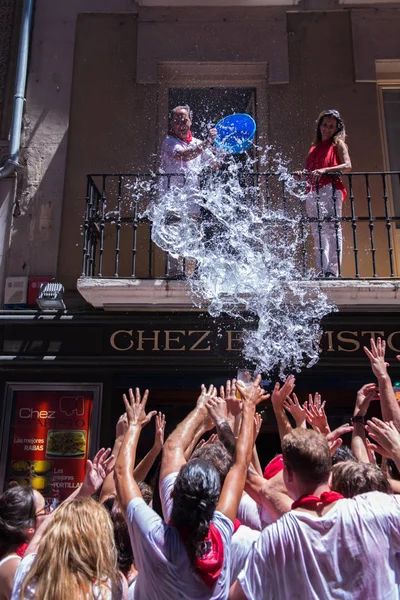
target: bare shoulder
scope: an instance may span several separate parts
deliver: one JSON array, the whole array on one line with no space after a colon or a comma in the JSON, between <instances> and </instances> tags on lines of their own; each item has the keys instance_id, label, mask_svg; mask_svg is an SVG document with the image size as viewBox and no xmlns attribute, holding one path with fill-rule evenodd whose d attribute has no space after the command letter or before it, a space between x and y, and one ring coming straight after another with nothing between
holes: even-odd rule
<instances>
[{"instance_id":1,"label":"bare shoulder","mask_svg":"<svg viewBox=\"0 0 400 600\"><path fill-rule=\"evenodd\" d=\"M348 150L348 146L343 139L338 139L336 142L336 147L339 149L344 150Z\"/></svg>"},{"instance_id":2,"label":"bare shoulder","mask_svg":"<svg viewBox=\"0 0 400 600\"><path fill-rule=\"evenodd\" d=\"M11 593L13 586L15 574L22 559L16 556L7 560L4 564L0 566L0 600L7 599L11 597Z\"/></svg>"}]
</instances>

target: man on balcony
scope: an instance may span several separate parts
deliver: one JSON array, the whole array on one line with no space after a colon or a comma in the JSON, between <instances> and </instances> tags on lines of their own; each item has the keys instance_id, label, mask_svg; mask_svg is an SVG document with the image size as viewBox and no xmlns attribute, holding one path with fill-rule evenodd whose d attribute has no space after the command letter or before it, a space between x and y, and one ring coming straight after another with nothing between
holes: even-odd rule
<instances>
[{"instance_id":1,"label":"man on balcony","mask_svg":"<svg viewBox=\"0 0 400 600\"><path fill-rule=\"evenodd\" d=\"M166 225L172 225L179 222L184 214L188 215L192 220L197 220L201 213L201 207L204 202L200 193L200 184L199 177L202 170L206 167L217 168L219 164L212 150L214 140L218 132L214 129L209 129L207 139L202 141L193 137L191 130L192 120L192 111L188 105L176 107L171 111L169 133L162 143L160 172L166 176L162 177L161 188L163 207L167 213L166 220ZM168 264L168 276L172 278L183 278L186 272L181 259L177 259L170 256ZM170 194L168 190L174 190L174 193ZM182 189L181 193L177 193L178 189ZM170 178L168 174L174 174Z\"/></svg>"}]
</instances>

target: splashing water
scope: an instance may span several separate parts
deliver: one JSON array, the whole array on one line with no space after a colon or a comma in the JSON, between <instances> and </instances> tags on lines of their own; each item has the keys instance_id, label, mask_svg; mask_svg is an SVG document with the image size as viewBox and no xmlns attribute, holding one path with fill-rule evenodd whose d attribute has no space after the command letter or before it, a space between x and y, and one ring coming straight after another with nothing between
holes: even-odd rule
<instances>
[{"instance_id":1,"label":"splashing water","mask_svg":"<svg viewBox=\"0 0 400 600\"><path fill-rule=\"evenodd\" d=\"M272 159L272 170L280 175L276 183L285 191L286 203L284 208L277 208L282 199L281 194L274 194L266 188L266 179L252 175L254 161L248 156L244 163L237 163L232 158L225 161L224 170L214 172L199 185L199 174L189 174L184 185L178 177L171 181L171 189L160 189L158 201L151 206L147 213L152 221L152 236L155 243L182 264L182 256L195 268L188 280L195 305L207 309L214 318L224 313L244 321L244 357L256 365L257 369L263 372L279 369L280 376L284 378L288 371L299 371L306 363L309 368L319 360L319 343L322 333L320 320L334 309L318 285L309 281L316 276L312 270L305 271L302 261L306 226L301 220L301 202L304 191L288 172L286 164L280 157ZM264 165L270 160L268 149L260 161Z\"/></svg>"}]
</instances>

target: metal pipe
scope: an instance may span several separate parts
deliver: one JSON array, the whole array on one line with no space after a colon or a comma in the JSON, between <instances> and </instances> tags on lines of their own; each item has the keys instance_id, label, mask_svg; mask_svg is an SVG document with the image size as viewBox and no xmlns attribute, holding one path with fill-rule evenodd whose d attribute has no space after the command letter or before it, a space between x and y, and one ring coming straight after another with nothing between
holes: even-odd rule
<instances>
[{"instance_id":1,"label":"metal pipe","mask_svg":"<svg viewBox=\"0 0 400 600\"><path fill-rule=\"evenodd\" d=\"M27 74L29 51L29 44L34 2L34 0L24 0L21 27L21 31L18 56L16 78L12 118L10 134L9 157L3 166L0 167L0 178L8 177L14 173L19 165L19 158L21 133Z\"/></svg>"}]
</instances>

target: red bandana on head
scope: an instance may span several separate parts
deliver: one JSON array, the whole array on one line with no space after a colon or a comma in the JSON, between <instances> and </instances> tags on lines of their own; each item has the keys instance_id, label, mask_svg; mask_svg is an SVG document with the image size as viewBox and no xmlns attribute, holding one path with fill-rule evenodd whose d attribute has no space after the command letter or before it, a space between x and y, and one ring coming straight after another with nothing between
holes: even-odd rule
<instances>
[{"instance_id":1,"label":"red bandana on head","mask_svg":"<svg viewBox=\"0 0 400 600\"><path fill-rule=\"evenodd\" d=\"M303 507L313 509L317 507L317 505L321 504L325 506L336 501L344 498L342 495L334 491L328 491L322 493L320 497L311 495L304 495L297 499L291 506L292 510L299 507Z\"/></svg>"},{"instance_id":2,"label":"red bandana on head","mask_svg":"<svg viewBox=\"0 0 400 600\"><path fill-rule=\"evenodd\" d=\"M187 143L189 143L191 142L193 138L192 133L189 129L189 131L186 138L184 139L183 140L171 130L169 135L170 135L177 138L177 139L181 139L181 140Z\"/></svg>"},{"instance_id":3,"label":"red bandana on head","mask_svg":"<svg viewBox=\"0 0 400 600\"><path fill-rule=\"evenodd\" d=\"M195 571L209 589L213 588L222 570L224 559L224 546L220 532L214 524L210 523L208 534L204 541L206 550L202 557L196 557L193 566ZM182 527L177 527L178 531L185 546L188 547L189 538L189 534L186 528ZM169 524L176 527L171 521Z\"/></svg>"}]
</instances>

